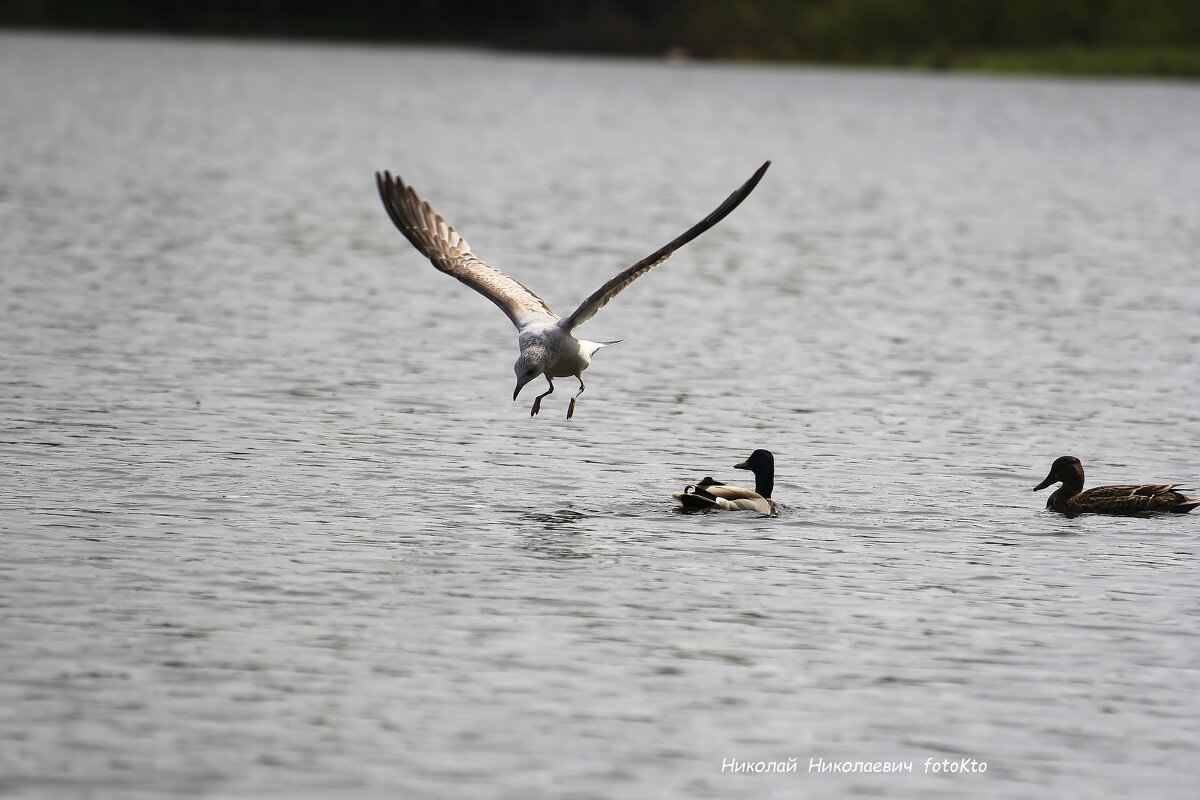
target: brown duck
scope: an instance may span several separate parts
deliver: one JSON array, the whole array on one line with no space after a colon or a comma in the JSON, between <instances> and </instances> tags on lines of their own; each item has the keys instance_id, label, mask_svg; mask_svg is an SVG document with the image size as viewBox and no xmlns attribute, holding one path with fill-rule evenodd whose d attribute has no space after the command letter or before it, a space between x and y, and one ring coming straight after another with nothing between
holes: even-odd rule
<instances>
[{"instance_id":1,"label":"brown duck","mask_svg":"<svg viewBox=\"0 0 1200 800\"><path fill-rule=\"evenodd\" d=\"M682 493L676 493L672 496L686 510L748 510L771 516L776 515L776 505L771 498L774 475L774 458L769 451L758 449L753 452L749 458L734 468L751 470L755 476L755 490L726 485L707 476L693 486L687 486Z\"/></svg>"},{"instance_id":2,"label":"brown duck","mask_svg":"<svg viewBox=\"0 0 1200 800\"><path fill-rule=\"evenodd\" d=\"M1047 509L1069 514L1092 513L1123 515L1135 515L1153 512L1187 513L1200 504L1200 499L1189 497L1176 490L1183 484L1109 485L1083 491L1084 471L1079 458L1064 455L1054 461L1048 475L1034 490L1041 490L1054 483L1062 483L1061 487L1051 494L1046 503Z\"/></svg>"}]
</instances>

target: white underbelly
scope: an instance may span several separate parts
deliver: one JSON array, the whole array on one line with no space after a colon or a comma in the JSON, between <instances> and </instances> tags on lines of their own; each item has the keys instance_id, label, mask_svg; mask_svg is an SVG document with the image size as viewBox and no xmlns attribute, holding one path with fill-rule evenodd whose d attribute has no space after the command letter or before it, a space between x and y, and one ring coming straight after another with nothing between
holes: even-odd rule
<instances>
[{"instance_id":1,"label":"white underbelly","mask_svg":"<svg viewBox=\"0 0 1200 800\"><path fill-rule=\"evenodd\" d=\"M590 362L580 351L574 341L566 342L559 352L558 357L551 365L547 372L550 377L565 377L578 375L587 367Z\"/></svg>"},{"instance_id":2,"label":"white underbelly","mask_svg":"<svg viewBox=\"0 0 1200 800\"><path fill-rule=\"evenodd\" d=\"M554 325L532 327L521 332L520 339L522 348L536 344L544 347L551 356L551 360L544 372L549 378L574 376L579 374L590 364L590 358L586 351L574 337L564 333Z\"/></svg>"}]
</instances>

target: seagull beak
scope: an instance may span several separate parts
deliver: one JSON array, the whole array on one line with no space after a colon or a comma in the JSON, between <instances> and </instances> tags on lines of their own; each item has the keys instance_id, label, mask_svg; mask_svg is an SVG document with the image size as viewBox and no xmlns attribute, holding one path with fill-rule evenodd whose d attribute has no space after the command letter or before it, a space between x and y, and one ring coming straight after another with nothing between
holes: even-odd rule
<instances>
[{"instance_id":1,"label":"seagull beak","mask_svg":"<svg viewBox=\"0 0 1200 800\"><path fill-rule=\"evenodd\" d=\"M523 382L518 380L513 395L513 401L517 400L519 394L524 385L528 382Z\"/></svg>"},{"instance_id":2,"label":"seagull beak","mask_svg":"<svg viewBox=\"0 0 1200 800\"><path fill-rule=\"evenodd\" d=\"M1034 487L1034 491L1042 490L1057 480L1052 470L1043 481L1038 485Z\"/></svg>"}]
</instances>

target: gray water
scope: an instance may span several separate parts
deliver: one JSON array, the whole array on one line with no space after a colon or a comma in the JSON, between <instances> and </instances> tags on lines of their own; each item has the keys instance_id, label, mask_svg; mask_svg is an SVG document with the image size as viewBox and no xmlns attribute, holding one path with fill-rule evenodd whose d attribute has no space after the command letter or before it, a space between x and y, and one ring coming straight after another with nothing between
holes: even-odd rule
<instances>
[{"instance_id":1,"label":"gray water","mask_svg":"<svg viewBox=\"0 0 1200 800\"><path fill-rule=\"evenodd\" d=\"M1032 488L1061 454L1081 457L1090 482L1200 481L1200 87L1193 84L1035 80L507 55L464 50L0 35L0 529L0 796L19 798L490 798L1191 797L1200 774L1200 515L1135 519L1053 516ZM758 190L727 220L635 284L580 331L591 340L627 339L596 356L574 420L563 419L571 379L530 419L531 386L512 403L514 330L494 306L428 265L388 222L371 177L386 167L418 187L486 259L527 282L560 312L707 213L767 157L775 161ZM732 466L759 446L776 452L780 517L676 514L669 494L704 475L746 482ZM900 774L809 772L820 762L913 762ZM986 762L986 773L925 773L926 759ZM734 764L793 760L797 772L748 773Z\"/></svg>"}]
</instances>

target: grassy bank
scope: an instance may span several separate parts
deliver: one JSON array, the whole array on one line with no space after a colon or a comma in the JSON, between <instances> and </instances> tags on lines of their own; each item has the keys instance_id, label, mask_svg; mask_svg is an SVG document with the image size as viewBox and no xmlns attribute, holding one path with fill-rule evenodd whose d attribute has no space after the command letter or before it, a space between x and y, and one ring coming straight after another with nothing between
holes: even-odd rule
<instances>
[{"instance_id":1,"label":"grassy bank","mask_svg":"<svg viewBox=\"0 0 1200 800\"><path fill-rule=\"evenodd\" d=\"M1145 77L1163 77L1200 79L1200 48L1173 47L1099 48L1060 47L1051 49L994 51L962 57L949 66L953 69L995 73Z\"/></svg>"}]
</instances>

